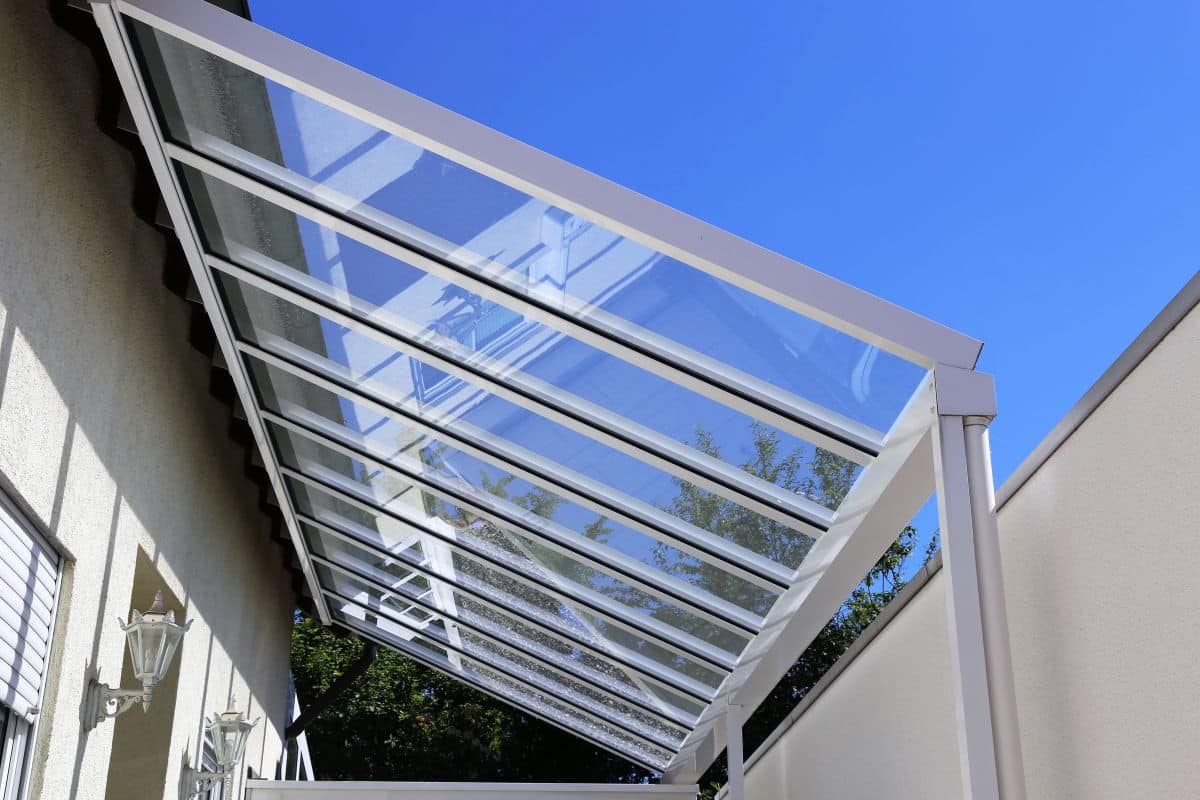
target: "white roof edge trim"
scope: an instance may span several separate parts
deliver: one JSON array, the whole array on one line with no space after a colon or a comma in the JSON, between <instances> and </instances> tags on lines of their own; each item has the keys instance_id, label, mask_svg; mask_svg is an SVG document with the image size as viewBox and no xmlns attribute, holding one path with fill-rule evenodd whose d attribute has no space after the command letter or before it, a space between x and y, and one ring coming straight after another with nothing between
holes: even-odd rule
<instances>
[{"instance_id":1,"label":"white roof edge trim","mask_svg":"<svg viewBox=\"0 0 1200 800\"><path fill-rule=\"evenodd\" d=\"M873 563L933 493L935 487L932 430L936 414L933 381L928 377L903 411L888 438L885 449L848 494L830 531L815 544L798 581L776 603L765 618L762 632L751 641L741 658L741 665L718 687L717 698L728 697L748 709L756 709L862 579L861 563ZM715 701L664 772L667 782L697 780L725 747L724 732L716 711L720 704Z\"/></svg>"},{"instance_id":2,"label":"white roof edge trim","mask_svg":"<svg viewBox=\"0 0 1200 800\"><path fill-rule=\"evenodd\" d=\"M219 350L224 357L256 445L262 458L290 540L294 549L320 621L327 626L332 620L307 550L303 542L290 495L285 490L273 449L268 444L268 435L258 411L258 404L243 362L236 347L232 325L219 298L214 276L204 263L204 253L199 232L185 203L175 170L163 149L164 140L153 112L149 94L135 63L125 29L111 3L98 1L93 7L93 14L136 125L140 139L174 227L178 239L212 325Z\"/></svg>"},{"instance_id":3,"label":"white roof edge trim","mask_svg":"<svg viewBox=\"0 0 1200 800\"><path fill-rule=\"evenodd\" d=\"M407 140L530 195L605 226L619 234L812 319L928 368L940 363L967 369L974 368L983 344L977 340L543 152L201 0L109 0L119 12L244 67L362 121Z\"/></svg>"}]
</instances>

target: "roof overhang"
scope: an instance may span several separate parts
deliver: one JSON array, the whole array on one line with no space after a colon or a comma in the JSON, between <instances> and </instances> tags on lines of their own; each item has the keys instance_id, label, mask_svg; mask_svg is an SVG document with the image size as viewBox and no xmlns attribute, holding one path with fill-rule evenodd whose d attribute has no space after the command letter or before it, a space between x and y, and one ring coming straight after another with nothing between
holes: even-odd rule
<instances>
[{"instance_id":1,"label":"roof overhang","mask_svg":"<svg viewBox=\"0 0 1200 800\"><path fill-rule=\"evenodd\" d=\"M667 776L695 779L724 747L721 715L729 704L755 708L934 491L934 428L941 382L973 390L979 342L607 181L198 0L116 0L92 3L96 18L265 463L322 622L342 625ZM802 456L783 478L755 470L749 429ZM846 476L848 492L822 495L815 464Z\"/></svg>"}]
</instances>

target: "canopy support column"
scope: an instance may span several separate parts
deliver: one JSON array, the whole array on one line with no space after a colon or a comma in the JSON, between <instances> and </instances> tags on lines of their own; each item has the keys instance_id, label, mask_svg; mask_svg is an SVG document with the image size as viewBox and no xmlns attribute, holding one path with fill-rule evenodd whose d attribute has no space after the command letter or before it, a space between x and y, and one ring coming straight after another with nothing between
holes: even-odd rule
<instances>
[{"instance_id":1,"label":"canopy support column","mask_svg":"<svg viewBox=\"0 0 1200 800\"><path fill-rule=\"evenodd\" d=\"M996 507L988 431L989 418L977 416L964 417L965 446L970 487L979 589L993 733L995 742L1000 797L1004 800L1024 800L1026 792L1009 634L996 515Z\"/></svg>"},{"instance_id":2,"label":"canopy support column","mask_svg":"<svg viewBox=\"0 0 1200 800\"><path fill-rule=\"evenodd\" d=\"M726 800L745 800L743 736L744 710L743 706L730 702L726 707L725 718L727 765L728 778Z\"/></svg>"},{"instance_id":3,"label":"canopy support column","mask_svg":"<svg viewBox=\"0 0 1200 800\"><path fill-rule=\"evenodd\" d=\"M1025 787L999 549L987 427L996 412L990 375L938 368L936 375L938 414L935 452L938 502L953 659L956 677L955 690L963 795L970 800L1025 800Z\"/></svg>"}]
</instances>

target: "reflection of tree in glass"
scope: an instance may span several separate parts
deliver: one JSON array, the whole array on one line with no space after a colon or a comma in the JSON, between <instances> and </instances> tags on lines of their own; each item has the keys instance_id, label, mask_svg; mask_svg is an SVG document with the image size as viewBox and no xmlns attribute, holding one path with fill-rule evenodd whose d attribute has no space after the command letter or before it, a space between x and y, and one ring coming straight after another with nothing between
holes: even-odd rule
<instances>
[{"instance_id":1,"label":"reflection of tree in glass","mask_svg":"<svg viewBox=\"0 0 1200 800\"><path fill-rule=\"evenodd\" d=\"M780 564L799 565L812 546L813 539L785 524L753 512L734 502L688 482L676 479L677 495L663 509L686 521ZM738 466L744 471L788 491L799 493L835 508L848 492L857 473L853 463L821 449L796 448L785 451L775 430L756 422L751 427L751 457ZM719 568L694 557L664 548L656 548L655 559L660 568L723 597L734 597L742 605L764 616L776 597L731 576ZM721 452L711 433L698 428L692 447L716 459L721 459Z\"/></svg>"},{"instance_id":2,"label":"reflection of tree in glass","mask_svg":"<svg viewBox=\"0 0 1200 800\"><path fill-rule=\"evenodd\" d=\"M614 756L397 655L382 654L365 679L356 683L341 702L313 724L314 760L323 778L394 779L410 778L625 781L646 779L647 773ZM908 526L748 721L745 728L746 752L752 752L899 591L915 553L916 531ZM460 538L470 538L483 550L520 571L546 581L552 573L618 599L641 605L656 616L704 636L705 625L642 593L635 594L558 554L425 492L425 511L451 524ZM834 508L844 498L857 474L854 465L821 450L784 452L768 429L755 428L752 452L743 469ZM808 539L683 482L665 510L772 557L798 564L812 544ZM508 603L522 603L560 630L608 636L631 648L640 648L632 636L559 602L542 591L511 579L470 556L454 555L456 578ZM317 696L357 654L360 645L352 639L337 639L315 624L300 620L293 633L293 671L302 702ZM508 628L517 636L532 639L570 658L580 656L570 645L510 619L499 606L473 601L459 609ZM480 487L548 519L563 501L537 490L510 498L510 479L481 476ZM675 557L664 548L653 556L660 567L700 584L721 577L696 559ZM621 669L588 655L582 661L624 683L634 683ZM600 517L588 526L588 534L603 542L610 529ZM338 507L339 513L369 525L374 521L354 506ZM703 784L724 781L723 758L704 777ZM699 431L694 447L717 453L712 437ZM435 466L441 455L421 453L427 466ZM937 539L923 555L932 554Z\"/></svg>"}]
</instances>

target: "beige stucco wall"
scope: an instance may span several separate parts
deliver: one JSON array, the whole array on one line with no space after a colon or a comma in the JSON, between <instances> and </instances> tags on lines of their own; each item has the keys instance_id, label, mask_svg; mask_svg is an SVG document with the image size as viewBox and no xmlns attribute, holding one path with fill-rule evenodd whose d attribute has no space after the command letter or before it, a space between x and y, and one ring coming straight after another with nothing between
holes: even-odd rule
<instances>
[{"instance_id":1,"label":"beige stucco wall","mask_svg":"<svg viewBox=\"0 0 1200 800\"><path fill-rule=\"evenodd\" d=\"M144 553L146 581L162 581L194 621L177 658L177 684L166 721L171 766L157 789L138 790L138 800L177 797L178 764L197 751L203 715L224 708L230 693L255 716L264 716L249 745L245 765L273 776L286 700L288 636L293 599L280 554L241 467L243 454L228 438L228 413L208 393L208 364L188 343L188 307L162 286L163 242L161 235L135 218L131 208L133 159L96 127L98 76L89 51L52 23L45 1L0 0L0 233L0 476L43 529L70 552L55 642L54 671L38 732L33 771L35 798L100 798L106 791L115 724L109 721L88 735L81 734L81 705L86 669L95 666L110 684L121 676L124 642L114 618L128 613L138 552ZM149 739L162 724L133 711L118 721L134 742L144 726ZM144 608L149 598L131 598Z\"/></svg>"},{"instance_id":2,"label":"beige stucco wall","mask_svg":"<svg viewBox=\"0 0 1200 800\"><path fill-rule=\"evenodd\" d=\"M1029 798L1044 800L1200 797L1200 616L1195 610L1200 558L1200 310L1194 308L998 512ZM747 797L755 798L912 798L916 800L963 797L959 781L943 573L938 573L772 748L764 752L747 776Z\"/></svg>"}]
</instances>

